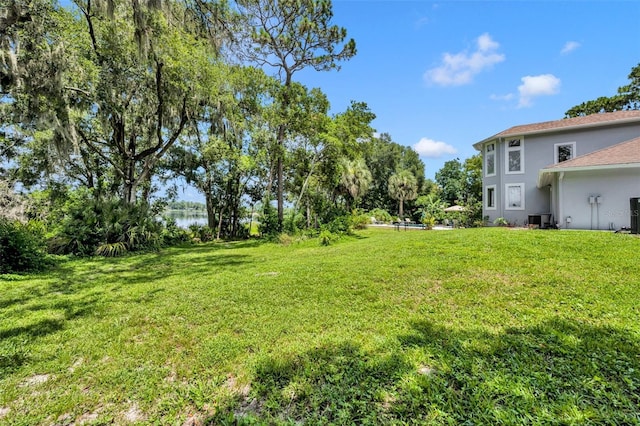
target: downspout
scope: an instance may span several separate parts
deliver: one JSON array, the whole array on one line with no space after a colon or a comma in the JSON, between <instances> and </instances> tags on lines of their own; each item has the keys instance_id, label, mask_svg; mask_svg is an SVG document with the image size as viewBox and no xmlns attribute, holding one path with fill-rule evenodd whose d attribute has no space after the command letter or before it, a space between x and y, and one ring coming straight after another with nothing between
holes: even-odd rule
<instances>
[{"instance_id":1,"label":"downspout","mask_svg":"<svg viewBox=\"0 0 640 426\"><path fill-rule=\"evenodd\" d=\"M563 199L563 184L564 172L560 172L558 179L558 219L559 219L558 223L560 228L563 226L564 222Z\"/></svg>"}]
</instances>

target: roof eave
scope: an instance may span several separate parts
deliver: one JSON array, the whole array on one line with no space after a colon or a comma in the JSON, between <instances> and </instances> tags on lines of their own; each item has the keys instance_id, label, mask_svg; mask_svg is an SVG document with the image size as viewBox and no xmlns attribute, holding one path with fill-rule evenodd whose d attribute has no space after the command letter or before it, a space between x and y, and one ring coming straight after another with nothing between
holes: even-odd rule
<instances>
[{"instance_id":1,"label":"roof eave","mask_svg":"<svg viewBox=\"0 0 640 426\"><path fill-rule=\"evenodd\" d=\"M516 136L522 136L539 135L581 129L586 129L598 127L602 127L640 122L640 117L632 117L630 118L620 119L611 121L607 121L575 125L563 127L553 127L555 128L537 130L521 132L499 133L474 144L472 145L476 150L481 151L482 145L488 142L502 138Z\"/></svg>"}]
</instances>

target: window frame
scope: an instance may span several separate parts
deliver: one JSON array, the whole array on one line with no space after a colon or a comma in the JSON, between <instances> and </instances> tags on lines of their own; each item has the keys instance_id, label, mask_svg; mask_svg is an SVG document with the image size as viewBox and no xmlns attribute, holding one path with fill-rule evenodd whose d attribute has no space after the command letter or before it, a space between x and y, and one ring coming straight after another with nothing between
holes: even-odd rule
<instances>
[{"instance_id":1,"label":"window frame","mask_svg":"<svg viewBox=\"0 0 640 426\"><path fill-rule=\"evenodd\" d=\"M567 160L565 160L562 162L571 160L575 158L576 158L576 143L577 142L573 141L571 142L566 142L558 143L554 144L554 164L558 164L560 163L559 158L559 148L563 146L571 146L572 148L572 157Z\"/></svg>"},{"instance_id":2,"label":"window frame","mask_svg":"<svg viewBox=\"0 0 640 426\"><path fill-rule=\"evenodd\" d=\"M485 210L497 210L497 185L493 184L495 185L487 185L485 188ZM493 190L493 206L489 205L490 198L489 195L489 190Z\"/></svg>"},{"instance_id":3,"label":"window frame","mask_svg":"<svg viewBox=\"0 0 640 426\"><path fill-rule=\"evenodd\" d=\"M505 152L505 174L511 175L514 174L525 174L525 165L524 142L524 137L514 137L504 140ZM520 153L520 170L516 171L509 171L509 153L517 151ZM519 146L515 147L509 147L509 143L517 140L519 141Z\"/></svg>"},{"instance_id":4,"label":"window frame","mask_svg":"<svg viewBox=\"0 0 640 426\"><path fill-rule=\"evenodd\" d=\"M516 210L520 211L525 210L525 183L506 183L505 186L505 193L504 197L505 201L505 210ZM509 187L520 187L520 197L521 195L520 203L520 207L509 206Z\"/></svg>"},{"instance_id":5,"label":"window frame","mask_svg":"<svg viewBox=\"0 0 640 426\"><path fill-rule=\"evenodd\" d=\"M487 143L485 146L485 159L484 163L485 173L485 177L491 177L496 176L496 142L490 142L492 143ZM493 173L489 173L488 166L488 160L489 156L493 156ZM491 151L488 150L491 145L493 147Z\"/></svg>"}]
</instances>

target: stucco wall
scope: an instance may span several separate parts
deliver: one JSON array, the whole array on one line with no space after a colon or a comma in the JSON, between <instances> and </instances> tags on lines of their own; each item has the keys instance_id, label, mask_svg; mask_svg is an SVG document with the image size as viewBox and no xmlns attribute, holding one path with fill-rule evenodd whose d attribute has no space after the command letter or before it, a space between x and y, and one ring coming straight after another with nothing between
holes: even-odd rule
<instances>
[{"instance_id":1,"label":"stucco wall","mask_svg":"<svg viewBox=\"0 0 640 426\"><path fill-rule=\"evenodd\" d=\"M618 229L630 226L630 197L640 197L640 168L630 168L628 169L570 172L565 172L562 189L562 206L563 210L562 227L572 229ZM589 203L589 196L602 196L602 203L592 207ZM569 225L565 222L567 217L571 217L572 221Z\"/></svg>"},{"instance_id":2,"label":"stucco wall","mask_svg":"<svg viewBox=\"0 0 640 426\"><path fill-rule=\"evenodd\" d=\"M555 160L554 156L556 144L576 142L575 156L579 156L638 137L640 133L640 123L633 123L624 125L568 131L562 131L538 135L524 136L524 173L514 174L505 174L505 149L503 141L496 141L496 177L485 177L483 172L483 198L486 193L486 186L491 185L496 185L496 210L487 210L483 200L483 216L488 218L491 223L498 217L503 217L512 223L523 225L527 220L529 214L552 213L552 195L549 188L537 188L538 173L542 169L553 164ZM525 183L525 210L508 210L505 206L505 186L510 183ZM554 218L554 222L560 222L560 218Z\"/></svg>"}]
</instances>

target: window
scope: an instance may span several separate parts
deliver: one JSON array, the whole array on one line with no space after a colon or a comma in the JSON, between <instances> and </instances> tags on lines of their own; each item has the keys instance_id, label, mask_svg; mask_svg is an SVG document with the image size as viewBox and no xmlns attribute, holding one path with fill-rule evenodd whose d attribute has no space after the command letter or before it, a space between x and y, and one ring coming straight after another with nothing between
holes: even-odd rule
<instances>
[{"instance_id":1,"label":"window","mask_svg":"<svg viewBox=\"0 0 640 426\"><path fill-rule=\"evenodd\" d=\"M505 187L505 210L525 210L524 187L524 183L518 183L516 184L506 184Z\"/></svg>"},{"instance_id":2,"label":"window","mask_svg":"<svg viewBox=\"0 0 640 426\"><path fill-rule=\"evenodd\" d=\"M576 144L575 142L570 142L568 143L560 143L554 145L554 162L559 163L570 160L575 158Z\"/></svg>"},{"instance_id":3,"label":"window","mask_svg":"<svg viewBox=\"0 0 640 426\"><path fill-rule=\"evenodd\" d=\"M485 146L485 176L495 176L496 173L495 168L495 143L490 143Z\"/></svg>"},{"instance_id":4,"label":"window","mask_svg":"<svg viewBox=\"0 0 640 426\"><path fill-rule=\"evenodd\" d=\"M496 208L496 185L490 185L486 187L485 198L485 209L490 210L495 210Z\"/></svg>"},{"instance_id":5,"label":"window","mask_svg":"<svg viewBox=\"0 0 640 426\"><path fill-rule=\"evenodd\" d=\"M505 173L508 174L524 173L524 146L522 138L516 138L505 141L505 146L506 153L505 158Z\"/></svg>"}]
</instances>

